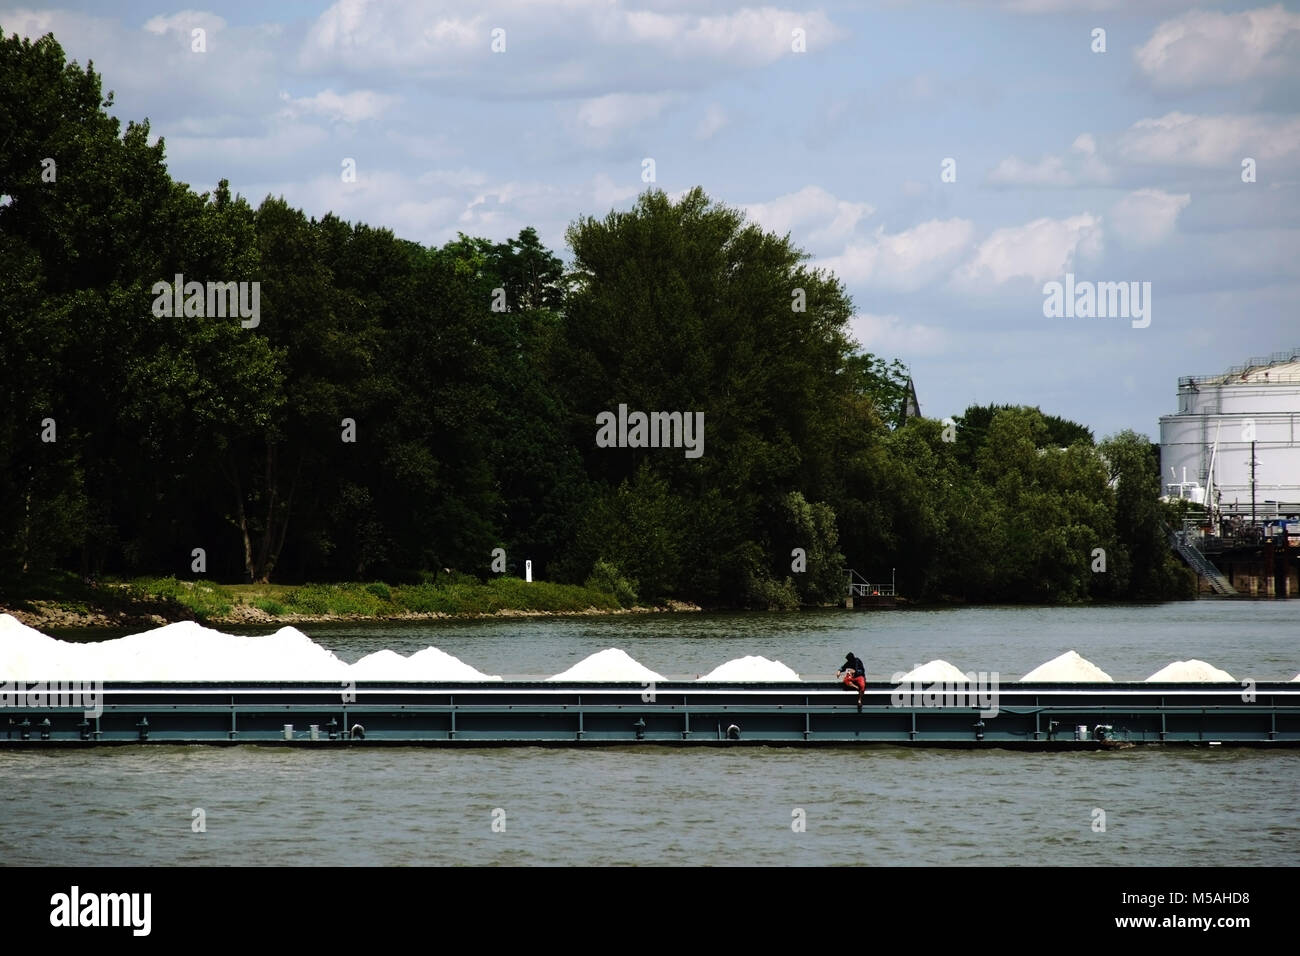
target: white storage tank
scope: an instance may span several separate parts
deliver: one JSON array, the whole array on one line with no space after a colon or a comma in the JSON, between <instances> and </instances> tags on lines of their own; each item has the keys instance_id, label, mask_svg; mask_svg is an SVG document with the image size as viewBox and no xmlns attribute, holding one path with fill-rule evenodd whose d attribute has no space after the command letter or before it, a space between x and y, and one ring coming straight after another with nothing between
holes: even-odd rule
<instances>
[{"instance_id":1,"label":"white storage tank","mask_svg":"<svg viewBox=\"0 0 1300 956\"><path fill-rule=\"evenodd\" d=\"M1300 349L1257 358L1217 375L1183 377L1178 382L1178 413L1161 417L1161 469L1165 493L1173 497L1188 497L1188 486L1212 487L1212 504L1226 512L1251 513L1251 441L1254 440L1256 513L1261 520L1277 515L1300 514ZM1212 456L1214 475L1209 474Z\"/></svg>"}]
</instances>

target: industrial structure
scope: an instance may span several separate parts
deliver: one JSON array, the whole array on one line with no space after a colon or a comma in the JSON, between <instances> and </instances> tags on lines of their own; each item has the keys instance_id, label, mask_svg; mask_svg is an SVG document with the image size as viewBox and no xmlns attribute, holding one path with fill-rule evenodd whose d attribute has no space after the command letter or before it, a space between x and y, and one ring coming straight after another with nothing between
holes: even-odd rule
<instances>
[{"instance_id":1,"label":"industrial structure","mask_svg":"<svg viewBox=\"0 0 1300 956\"><path fill-rule=\"evenodd\" d=\"M1253 516L1252 521L1300 513L1300 348L1263 357L1257 357L1217 375L1183 377L1178 380L1178 412L1160 417L1161 469L1168 496L1189 499L1227 515Z\"/></svg>"},{"instance_id":2,"label":"industrial structure","mask_svg":"<svg viewBox=\"0 0 1300 956\"><path fill-rule=\"evenodd\" d=\"M1179 412L1160 417L1162 474L1167 498L1186 500L1198 506L1180 529L1169 529L1171 545L1199 576L1203 590L1226 596L1300 597L1300 349L1252 359L1219 375L1180 377L1178 384Z\"/></svg>"}]
</instances>

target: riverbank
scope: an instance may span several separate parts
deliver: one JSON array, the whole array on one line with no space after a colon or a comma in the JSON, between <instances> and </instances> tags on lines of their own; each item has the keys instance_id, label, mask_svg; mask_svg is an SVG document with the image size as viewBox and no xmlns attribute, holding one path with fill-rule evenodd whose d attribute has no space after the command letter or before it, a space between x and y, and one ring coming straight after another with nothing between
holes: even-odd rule
<instances>
[{"instance_id":1,"label":"riverbank","mask_svg":"<svg viewBox=\"0 0 1300 956\"><path fill-rule=\"evenodd\" d=\"M43 580L28 588L23 599L0 593L0 613L8 613L36 629L153 626L191 619L210 626L294 625L326 622L399 621L516 617L591 616L701 610L696 604L672 601L662 606L622 606L614 595L593 588L547 582L525 582L516 578L498 578L483 582L465 576L412 585L391 585L381 582L286 585L269 584L225 585L160 577L87 583L70 576Z\"/></svg>"}]
</instances>

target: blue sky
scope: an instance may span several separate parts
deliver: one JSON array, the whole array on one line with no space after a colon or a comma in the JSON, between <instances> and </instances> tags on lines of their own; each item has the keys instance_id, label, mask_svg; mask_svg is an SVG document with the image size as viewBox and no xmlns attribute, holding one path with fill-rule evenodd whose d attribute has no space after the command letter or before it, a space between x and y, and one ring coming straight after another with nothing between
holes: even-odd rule
<instances>
[{"instance_id":1,"label":"blue sky","mask_svg":"<svg viewBox=\"0 0 1300 956\"><path fill-rule=\"evenodd\" d=\"M1180 0L887 0L803 5L631 0L239 2L176 10L151 2L0 6L0 28L33 37L52 30L72 59L95 62L123 120L147 118L165 142L172 175L204 191L223 178L255 204L271 192L317 216L330 211L430 244L463 232L504 240L529 224L565 259L564 229L574 218L629 206L642 188L643 159L654 158L656 185L673 195L696 185L792 240L843 280L855 303L854 333L865 349L909 364L925 415L957 415L970 403L1025 403L1083 422L1101 437L1127 427L1158 438L1158 416L1174 411L1177 376L1209 373L1300 344L1300 11L1298 4L1190 3ZM1151 323L1138 329L1126 318L1046 318L1043 286L1069 272L1082 281L1151 283ZM356 160L357 182L342 182L343 158ZM206 51L191 50L193 29L206 30ZM1241 181L1245 158L1255 160L1255 183ZM493 29L504 29L505 52L492 52ZM956 182L940 179L947 158L955 160ZM804 30L805 52L793 50L795 28ZM1097 28L1105 30L1105 52L1093 52Z\"/></svg>"}]
</instances>

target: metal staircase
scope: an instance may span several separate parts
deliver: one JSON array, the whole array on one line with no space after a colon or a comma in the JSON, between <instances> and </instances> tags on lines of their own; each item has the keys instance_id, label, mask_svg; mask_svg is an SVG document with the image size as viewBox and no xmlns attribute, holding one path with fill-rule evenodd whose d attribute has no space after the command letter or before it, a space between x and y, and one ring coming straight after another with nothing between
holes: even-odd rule
<instances>
[{"instance_id":1,"label":"metal staircase","mask_svg":"<svg viewBox=\"0 0 1300 956\"><path fill-rule=\"evenodd\" d=\"M1229 581L1188 539L1184 533L1176 531L1165 525L1164 529L1171 545L1191 569L1208 580L1213 590L1218 594L1226 596L1235 596L1239 594Z\"/></svg>"}]
</instances>

